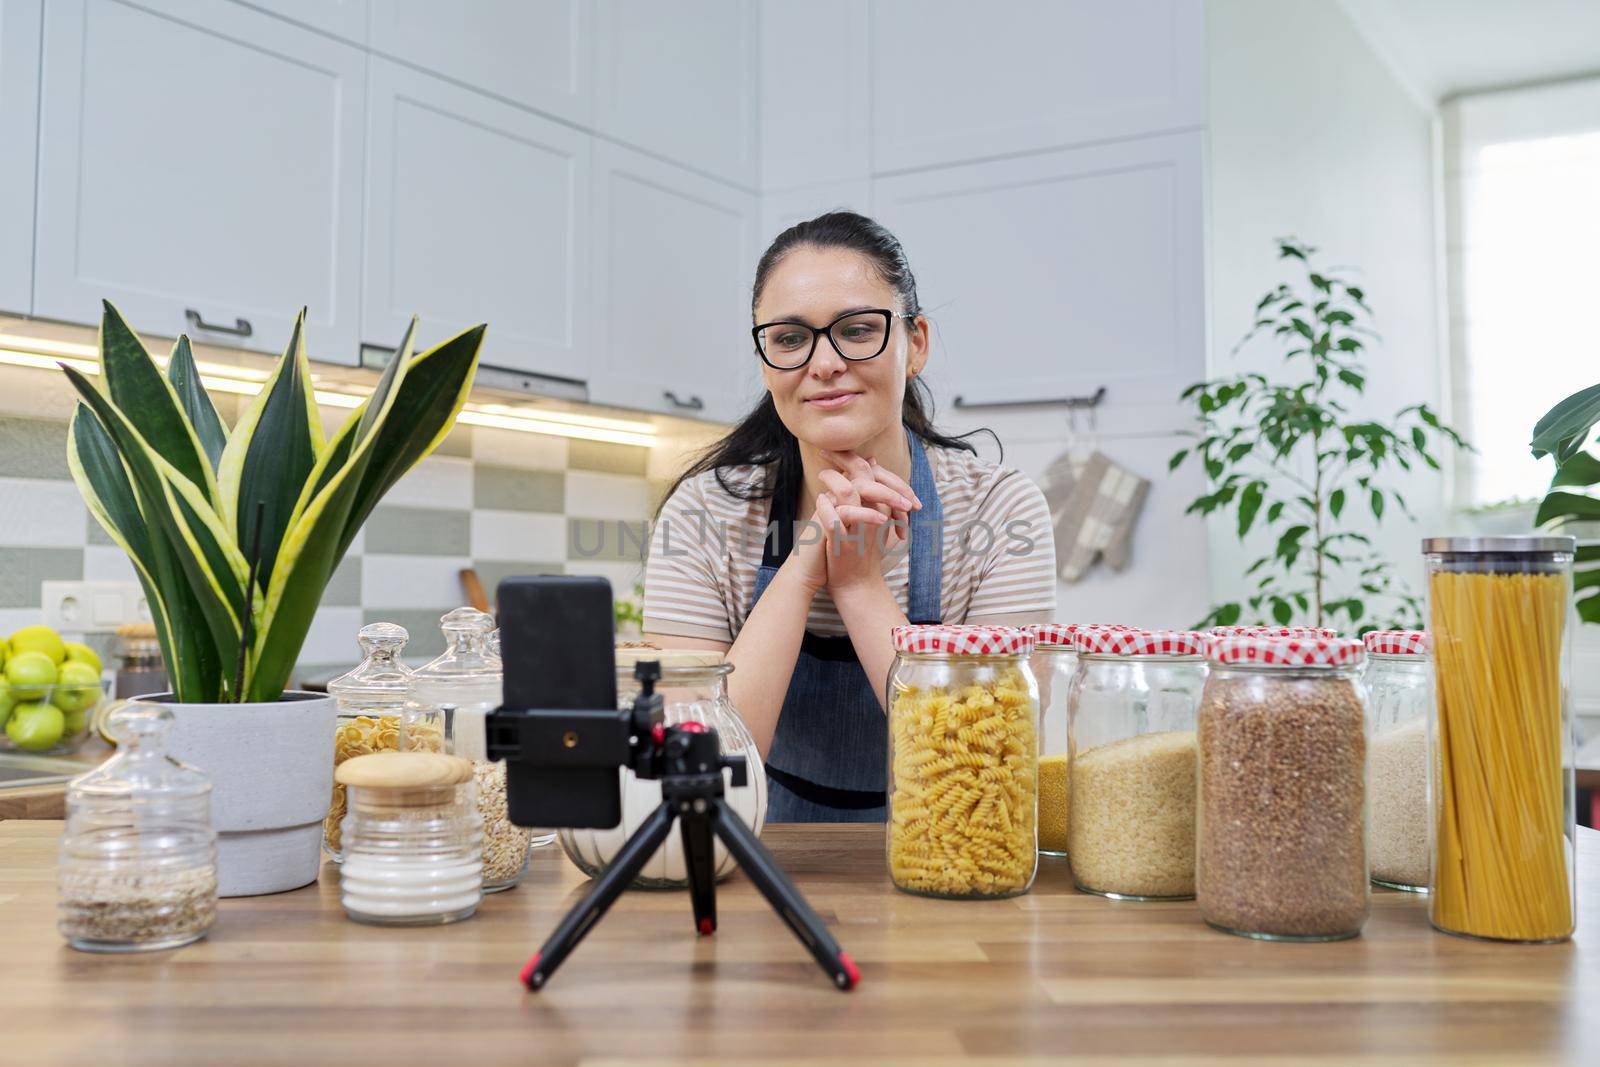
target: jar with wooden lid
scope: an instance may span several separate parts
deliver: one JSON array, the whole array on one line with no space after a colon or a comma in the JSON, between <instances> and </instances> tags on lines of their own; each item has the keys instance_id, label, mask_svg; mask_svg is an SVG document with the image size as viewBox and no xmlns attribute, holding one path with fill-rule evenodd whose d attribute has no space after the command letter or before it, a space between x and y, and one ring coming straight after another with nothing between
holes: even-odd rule
<instances>
[{"instance_id":1,"label":"jar with wooden lid","mask_svg":"<svg viewBox=\"0 0 1600 1067\"><path fill-rule=\"evenodd\" d=\"M908 893L956 899L1009 897L1029 891L1037 868L1038 687L1029 662L1036 640L1026 629L1000 626L908 625L893 628L892 638L896 652L885 700L888 718L888 821L885 850L893 884Z\"/></svg>"},{"instance_id":2,"label":"jar with wooden lid","mask_svg":"<svg viewBox=\"0 0 1600 1067\"><path fill-rule=\"evenodd\" d=\"M212 783L205 773L170 758L165 747L174 716L162 705L133 702L112 711L107 727L119 751L96 769L73 780L69 785L58 869L59 930L74 949L101 952L130 952L172 948L203 938L215 921L217 909L216 839L210 813Z\"/></svg>"},{"instance_id":3,"label":"jar with wooden lid","mask_svg":"<svg viewBox=\"0 0 1600 1067\"><path fill-rule=\"evenodd\" d=\"M334 757L335 768L350 758L385 751L443 752L445 745L443 714L439 709L411 703L412 673L400 659L410 634L395 623L378 622L363 626L356 637L365 658L356 668L328 683L328 693L335 698L338 707ZM324 822L324 851L336 862L341 862L341 824L346 808L345 788L335 780L330 808Z\"/></svg>"},{"instance_id":4,"label":"jar with wooden lid","mask_svg":"<svg viewBox=\"0 0 1600 1067\"><path fill-rule=\"evenodd\" d=\"M1213 927L1243 936L1269 940L1324 941L1358 936L1368 915L1365 699L1360 674L1364 656L1362 642L1353 639L1236 636L1211 639L1208 650L1210 668L1198 721L1196 900L1200 916Z\"/></svg>"},{"instance_id":5,"label":"jar with wooden lid","mask_svg":"<svg viewBox=\"0 0 1600 1067\"><path fill-rule=\"evenodd\" d=\"M1362 635L1367 658L1364 680L1369 706L1369 787L1370 811L1369 862L1373 884L1411 892L1428 891L1428 792L1427 719L1433 701L1432 666L1428 632L1408 630L1381 630Z\"/></svg>"},{"instance_id":6,"label":"jar with wooden lid","mask_svg":"<svg viewBox=\"0 0 1600 1067\"><path fill-rule=\"evenodd\" d=\"M1076 633L1079 662L1070 697L1071 813L1069 841L1074 880L1080 890L1118 899L1141 900L1187 899L1194 895L1196 719L1206 678L1205 635L1194 631L1114 629L1087 626Z\"/></svg>"},{"instance_id":7,"label":"jar with wooden lid","mask_svg":"<svg viewBox=\"0 0 1600 1067\"><path fill-rule=\"evenodd\" d=\"M654 692L662 698L664 726L696 721L716 730L722 754L743 756L747 763L747 785L732 786L732 772L725 770L725 797L729 805L758 836L764 828L767 802L767 779L758 746L728 696L727 678L734 668L720 652L695 650L661 650L640 644L615 649L618 708L629 709L640 684L634 678L635 665L642 661L658 662L661 673ZM627 839L662 803L660 782L640 779L628 768L621 775L622 822L610 829L562 829L557 836L566 855L585 875L598 876L610 864ZM642 888L682 888L688 884L680 834L670 835L632 884ZM713 869L718 880L730 874L737 865L720 840L714 841Z\"/></svg>"},{"instance_id":8,"label":"jar with wooden lid","mask_svg":"<svg viewBox=\"0 0 1600 1067\"><path fill-rule=\"evenodd\" d=\"M472 766L468 761L442 753L386 752L355 757L339 765L334 777L347 789L349 807L344 823L344 861L341 871L341 902L350 919L381 925L434 925L458 921L473 915L483 895L482 820L477 811Z\"/></svg>"}]
</instances>

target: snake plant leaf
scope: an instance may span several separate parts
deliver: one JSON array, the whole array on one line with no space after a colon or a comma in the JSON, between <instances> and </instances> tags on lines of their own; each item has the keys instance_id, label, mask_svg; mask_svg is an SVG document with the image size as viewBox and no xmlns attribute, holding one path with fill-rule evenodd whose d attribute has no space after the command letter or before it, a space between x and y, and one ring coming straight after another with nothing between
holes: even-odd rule
<instances>
[{"instance_id":1,"label":"snake plant leaf","mask_svg":"<svg viewBox=\"0 0 1600 1067\"><path fill-rule=\"evenodd\" d=\"M469 393L475 375L486 325L477 325L416 356L396 390L392 411L374 426L372 433L377 439L373 462L364 470L346 529L340 539L340 553L347 548L380 499L403 475L434 450L448 434Z\"/></svg>"},{"instance_id":2,"label":"snake plant leaf","mask_svg":"<svg viewBox=\"0 0 1600 1067\"><path fill-rule=\"evenodd\" d=\"M187 582L199 606L205 629L216 648L238 647L243 625L238 608L244 605L242 559L203 492L162 457L139 433L130 420L79 371L63 366L64 372L113 440L132 477L142 513L153 528L153 540L170 551L159 560L162 568L157 580L168 590Z\"/></svg>"},{"instance_id":3,"label":"snake plant leaf","mask_svg":"<svg viewBox=\"0 0 1600 1067\"><path fill-rule=\"evenodd\" d=\"M203 451L213 471L217 469L228 435L212 401L203 386L188 337L182 334L175 343L169 360L167 376L177 396L181 407L194 430Z\"/></svg>"},{"instance_id":4,"label":"snake plant leaf","mask_svg":"<svg viewBox=\"0 0 1600 1067\"><path fill-rule=\"evenodd\" d=\"M414 316L403 338L370 397L351 414L325 447L313 478L308 481L308 489L297 508L297 514L343 466L355 446L371 429L377 412L384 410L388 393L394 389L397 381L411 363L417 321Z\"/></svg>"},{"instance_id":5,"label":"snake plant leaf","mask_svg":"<svg viewBox=\"0 0 1600 1067\"><path fill-rule=\"evenodd\" d=\"M236 543L249 552L259 539L260 553L259 575L262 587L269 585L282 540L290 525L296 505L325 445L304 343L304 308L295 320L289 345L272 376L239 419L223 453L219 473L223 510ZM261 530L253 529L260 504Z\"/></svg>"},{"instance_id":6,"label":"snake plant leaf","mask_svg":"<svg viewBox=\"0 0 1600 1067\"><path fill-rule=\"evenodd\" d=\"M198 437L187 419L173 386L162 374L145 347L114 306L105 301L100 331L100 349L103 371L110 399L152 450L188 480L203 488L208 498L215 500L217 487L214 472Z\"/></svg>"},{"instance_id":7,"label":"snake plant leaf","mask_svg":"<svg viewBox=\"0 0 1600 1067\"><path fill-rule=\"evenodd\" d=\"M200 606L160 530L151 530L112 437L92 411L80 403L69 426L68 459L73 476L90 511L116 543L127 552L146 595L169 674L169 681L178 699L196 702L211 702L220 698L220 663Z\"/></svg>"}]
</instances>

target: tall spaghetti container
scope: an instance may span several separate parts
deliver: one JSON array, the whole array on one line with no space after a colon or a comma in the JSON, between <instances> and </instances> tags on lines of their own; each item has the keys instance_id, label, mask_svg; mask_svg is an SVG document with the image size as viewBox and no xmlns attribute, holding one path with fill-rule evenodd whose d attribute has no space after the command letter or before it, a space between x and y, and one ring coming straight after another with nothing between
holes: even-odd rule
<instances>
[{"instance_id":1,"label":"tall spaghetti container","mask_svg":"<svg viewBox=\"0 0 1600 1067\"><path fill-rule=\"evenodd\" d=\"M1575 540L1568 536L1426 538L1430 628L1433 638L1436 700L1430 723L1430 918L1435 927L1446 932L1497 940L1539 942L1567 940L1575 930L1575 878L1574 731L1568 692L1570 665L1569 611Z\"/></svg>"}]
</instances>

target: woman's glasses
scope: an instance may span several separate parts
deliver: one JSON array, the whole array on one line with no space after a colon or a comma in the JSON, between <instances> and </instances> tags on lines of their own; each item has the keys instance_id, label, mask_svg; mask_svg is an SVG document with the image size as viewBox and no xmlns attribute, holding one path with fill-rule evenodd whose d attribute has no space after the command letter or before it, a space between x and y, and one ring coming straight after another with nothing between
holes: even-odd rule
<instances>
[{"instance_id":1,"label":"woman's glasses","mask_svg":"<svg viewBox=\"0 0 1600 1067\"><path fill-rule=\"evenodd\" d=\"M880 355L887 346L890 328L894 319L911 317L886 309L871 309L844 314L823 328L816 328L802 322L781 321L755 326L752 332L759 357L770 367L781 370L799 369L808 363L813 356L819 336L825 334L836 352L848 361L864 361Z\"/></svg>"}]
</instances>

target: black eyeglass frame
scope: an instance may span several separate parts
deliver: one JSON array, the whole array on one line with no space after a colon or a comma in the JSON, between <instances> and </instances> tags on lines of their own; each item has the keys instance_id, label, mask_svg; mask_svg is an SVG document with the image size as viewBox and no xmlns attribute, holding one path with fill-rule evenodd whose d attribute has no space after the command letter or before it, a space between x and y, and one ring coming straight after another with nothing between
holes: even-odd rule
<instances>
[{"instance_id":1,"label":"black eyeglass frame","mask_svg":"<svg viewBox=\"0 0 1600 1067\"><path fill-rule=\"evenodd\" d=\"M846 312L821 328L813 327L806 323L794 320L777 320L753 327L751 333L756 353L762 362L773 369L782 371L803 369L814 356L819 335L826 334L831 345L842 359L852 362L861 362L875 358L886 350L894 319L908 320L917 317L882 308L868 308ZM845 320L868 314L882 315L885 321L883 342L879 349L870 356L850 356L845 353L832 333L833 328ZM761 332L778 326L795 326L811 332L811 342L805 359L796 364L787 366L774 363L766 354L761 343Z\"/></svg>"}]
</instances>

